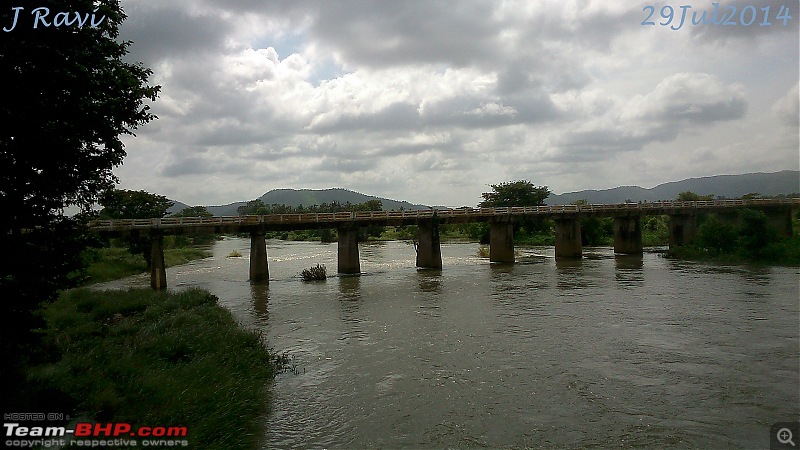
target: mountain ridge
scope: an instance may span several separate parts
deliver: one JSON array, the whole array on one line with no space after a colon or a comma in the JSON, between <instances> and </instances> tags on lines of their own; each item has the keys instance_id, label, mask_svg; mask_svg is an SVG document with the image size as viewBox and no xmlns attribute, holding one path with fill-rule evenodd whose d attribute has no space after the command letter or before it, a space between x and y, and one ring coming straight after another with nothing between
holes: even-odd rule
<instances>
[{"instance_id":1,"label":"mountain ridge","mask_svg":"<svg viewBox=\"0 0 800 450\"><path fill-rule=\"evenodd\" d=\"M752 193L756 193L767 196L796 193L800 192L800 171L785 170L779 172L765 173L760 172L734 175L721 175L693 178L663 183L651 188L644 188L637 186L623 186L600 190L584 190L549 196L544 202L549 205L569 204L579 200L586 200L590 203L600 204L609 203L622 203L629 200L634 202L645 201L674 200L680 192L690 191L700 195L712 195L723 198L733 198Z\"/></svg>"},{"instance_id":2,"label":"mountain ridge","mask_svg":"<svg viewBox=\"0 0 800 450\"><path fill-rule=\"evenodd\" d=\"M568 204L578 200L586 200L590 203L598 204L607 203L622 203L629 200L634 202L643 201L674 200L680 192L691 191L700 195L712 194L724 198L733 198L752 193L770 196L800 192L800 171L787 170L773 173L753 173L734 175L720 175L687 179L663 183L651 188L644 188L637 186L623 186L600 190L584 190L549 196L544 202L549 205ZM362 203L369 200L381 200L384 210L400 210L429 209L429 206L369 195L343 188L313 189L292 189L283 188L270 190L258 198L266 204L284 204L296 207L300 205L309 206L336 201L340 203ZM238 216L237 208L247 204L246 200L225 205L207 206L208 210L216 216ZM174 205L169 210L170 215L190 206L176 200Z\"/></svg>"}]
</instances>

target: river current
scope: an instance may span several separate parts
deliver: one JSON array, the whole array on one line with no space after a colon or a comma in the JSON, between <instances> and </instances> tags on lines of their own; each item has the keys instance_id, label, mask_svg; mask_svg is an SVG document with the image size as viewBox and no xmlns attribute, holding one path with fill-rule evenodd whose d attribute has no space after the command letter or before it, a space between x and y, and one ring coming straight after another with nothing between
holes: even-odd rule
<instances>
[{"instance_id":1,"label":"river current","mask_svg":"<svg viewBox=\"0 0 800 450\"><path fill-rule=\"evenodd\" d=\"M362 276L336 276L336 244L268 241L270 284L248 284L249 239L227 238L214 244L212 257L166 270L171 290L197 286L212 291L246 328L260 330L270 347L290 354L298 371L279 374L271 388L271 410L265 419L265 448L437 448L452 447L525 448L687 447L706 448L769 448L769 429L774 422L797 421L800 416L800 271L796 268L728 266L670 260L649 251L643 257L615 256L612 248L585 248L582 260L556 261L552 247L520 248L516 265L495 265L478 256L478 244L465 243L442 244L443 270L416 270L414 247L404 242L360 244ZM317 263L328 266L328 280L303 283L298 272ZM146 276L107 283L104 287L148 286ZM234 249L244 257L228 257Z\"/></svg>"}]
</instances>

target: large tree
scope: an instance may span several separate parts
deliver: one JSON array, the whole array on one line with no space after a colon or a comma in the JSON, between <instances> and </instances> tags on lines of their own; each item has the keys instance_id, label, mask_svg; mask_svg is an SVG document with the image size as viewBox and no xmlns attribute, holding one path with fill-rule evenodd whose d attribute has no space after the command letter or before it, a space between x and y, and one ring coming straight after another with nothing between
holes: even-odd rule
<instances>
[{"instance_id":1,"label":"large tree","mask_svg":"<svg viewBox=\"0 0 800 450\"><path fill-rule=\"evenodd\" d=\"M116 189L105 192L101 197L99 201L103 209L99 212L100 218L109 219L135 219L160 218L165 216L174 203L164 196L143 191L125 190ZM148 270L151 266L151 238L134 231L126 237L130 254L140 254L146 260Z\"/></svg>"},{"instance_id":2,"label":"large tree","mask_svg":"<svg viewBox=\"0 0 800 450\"><path fill-rule=\"evenodd\" d=\"M551 192L547 186L536 186L529 181L525 180L507 182L490 186L493 191L481 194L484 199L479 205L479 207L499 207L522 206L535 206L544 205L544 200L548 197Z\"/></svg>"},{"instance_id":3,"label":"large tree","mask_svg":"<svg viewBox=\"0 0 800 450\"><path fill-rule=\"evenodd\" d=\"M539 206L544 205L544 202L551 192L547 186L535 186L532 182L525 180L518 180L492 185L490 185L492 192L482 193L483 201L479 203L478 207L501 207L524 206ZM531 219L524 218L515 220L514 226L515 234L522 230L532 234L539 234L547 231L551 225L549 220Z\"/></svg>"},{"instance_id":4,"label":"large tree","mask_svg":"<svg viewBox=\"0 0 800 450\"><path fill-rule=\"evenodd\" d=\"M160 218L165 216L174 203L164 196L143 191L113 189L104 193L99 200L100 204L103 208L99 213L101 218L116 219L131 219Z\"/></svg>"},{"instance_id":5,"label":"large tree","mask_svg":"<svg viewBox=\"0 0 800 450\"><path fill-rule=\"evenodd\" d=\"M116 184L111 170L122 162L125 152L121 136L131 134L138 127L153 119L146 102L155 100L159 88L147 85L150 70L124 60L130 43L118 41L118 27L125 17L118 0L40 0L32 4L22 1L18 25L0 36L0 77L5 85L0 105L0 246L4 253L0 261L0 336L3 363L0 384L13 390L17 365L26 353L21 346L31 344L31 328L36 326L34 311L40 303L54 298L58 290L70 285L70 273L79 266L78 252L82 227L79 220L63 216L64 207L78 206L86 210L97 201L99 194ZM96 27L75 22L56 26L53 20L59 12L95 16ZM34 29L31 11L38 7L50 8L49 27L39 23ZM18 10L5 7L0 10L0 22L9 29Z\"/></svg>"}]
</instances>

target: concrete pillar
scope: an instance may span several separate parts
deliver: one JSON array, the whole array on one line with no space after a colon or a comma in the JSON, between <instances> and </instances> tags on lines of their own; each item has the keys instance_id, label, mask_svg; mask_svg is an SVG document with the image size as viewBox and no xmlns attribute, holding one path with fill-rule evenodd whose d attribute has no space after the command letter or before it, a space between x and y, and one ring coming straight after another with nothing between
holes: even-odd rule
<instances>
[{"instance_id":1,"label":"concrete pillar","mask_svg":"<svg viewBox=\"0 0 800 450\"><path fill-rule=\"evenodd\" d=\"M151 234L151 287L155 290L163 290L167 288L165 264L163 246L163 236L159 234Z\"/></svg>"},{"instance_id":2,"label":"concrete pillar","mask_svg":"<svg viewBox=\"0 0 800 450\"><path fill-rule=\"evenodd\" d=\"M634 216L630 217L614 217L614 249L615 253L626 254L643 254L642 236L641 229L641 221L639 216Z\"/></svg>"},{"instance_id":3,"label":"concrete pillar","mask_svg":"<svg viewBox=\"0 0 800 450\"><path fill-rule=\"evenodd\" d=\"M671 250L679 246L687 245L693 238L696 233L697 225L696 220L697 218L695 214L674 214L669 216L669 248Z\"/></svg>"},{"instance_id":4,"label":"concrete pillar","mask_svg":"<svg viewBox=\"0 0 800 450\"><path fill-rule=\"evenodd\" d=\"M360 264L357 237L357 227L349 226L351 227L342 227L338 228L338 273L347 274L356 274L360 273Z\"/></svg>"},{"instance_id":5,"label":"concrete pillar","mask_svg":"<svg viewBox=\"0 0 800 450\"><path fill-rule=\"evenodd\" d=\"M491 222L490 227L490 262L511 263L515 262L513 239L513 223L509 220L503 221Z\"/></svg>"},{"instance_id":6,"label":"concrete pillar","mask_svg":"<svg viewBox=\"0 0 800 450\"><path fill-rule=\"evenodd\" d=\"M785 238L791 238L793 235L791 209L790 207L778 207L774 208L770 208L763 210L768 219L768 225L772 227L778 234L778 236Z\"/></svg>"},{"instance_id":7,"label":"concrete pillar","mask_svg":"<svg viewBox=\"0 0 800 450\"><path fill-rule=\"evenodd\" d=\"M250 264L249 273L250 282L269 282L269 274L266 241L264 232L251 232Z\"/></svg>"},{"instance_id":8,"label":"concrete pillar","mask_svg":"<svg viewBox=\"0 0 800 450\"><path fill-rule=\"evenodd\" d=\"M580 220L576 218L569 218L565 219L555 219L555 254L556 258L563 257L573 258L576 257L580 258L582 255L582 248Z\"/></svg>"},{"instance_id":9,"label":"concrete pillar","mask_svg":"<svg viewBox=\"0 0 800 450\"><path fill-rule=\"evenodd\" d=\"M423 268L442 269L442 261L438 223L431 221L423 221L418 224L419 228L416 262L416 266Z\"/></svg>"}]
</instances>

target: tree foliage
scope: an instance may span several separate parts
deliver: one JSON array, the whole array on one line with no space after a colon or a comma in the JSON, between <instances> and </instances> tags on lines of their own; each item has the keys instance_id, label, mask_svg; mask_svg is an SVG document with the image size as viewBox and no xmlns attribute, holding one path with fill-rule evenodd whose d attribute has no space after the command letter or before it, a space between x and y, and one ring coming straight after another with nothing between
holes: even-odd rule
<instances>
[{"instance_id":1,"label":"tree foliage","mask_svg":"<svg viewBox=\"0 0 800 450\"><path fill-rule=\"evenodd\" d=\"M123 190L116 189L105 192L100 199L100 205L104 207L99 214L101 218L112 219L136 219L159 218L164 217L169 209L174 203L164 196L143 191ZM144 236L137 232L132 232L126 239L130 253L142 255L146 262L149 269L151 266L151 240L150 236Z\"/></svg>"},{"instance_id":2,"label":"tree foliage","mask_svg":"<svg viewBox=\"0 0 800 450\"><path fill-rule=\"evenodd\" d=\"M547 186L536 186L528 180L520 180L490 185L493 191L481 194L484 200L479 203L479 207L539 206L544 205L545 200L551 192ZM549 233L552 226L552 221L537 219L521 219L514 222L514 231L515 235L520 233L532 235Z\"/></svg>"},{"instance_id":3,"label":"tree foliage","mask_svg":"<svg viewBox=\"0 0 800 450\"><path fill-rule=\"evenodd\" d=\"M355 204L349 202L343 203L336 202L326 203L319 205L306 206L302 205L294 206L282 204L277 204L267 205L260 199L250 200L246 205L238 207L237 211L239 215L256 215L279 214L325 213L352 212L377 211L382 211L382 201L377 199Z\"/></svg>"},{"instance_id":4,"label":"tree foliage","mask_svg":"<svg viewBox=\"0 0 800 450\"><path fill-rule=\"evenodd\" d=\"M0 223L0 245L5 254L0 263L0 307L4 368L0 384L14 386L6 378L20 362L21 346L33 339L30 329L37 324L33 312L40 303L54 298L59 289L70 285L70 273L80 265L79 250L83 244L80 221L63 216L63 208L76 205L87 211L101 193L114 185L113 168L121 163L125 153L121 138L154 118L145 102L156 98L159 88L148 85L149 69L124 61L130 43L117 42L118 26L126 18L117 0L80 0L70 1L40 0L37 5L56 11L70 10L77 13L103 15L107 17L96 28L71 26L34 28L20 25L0 38L0 76L6 88L0 100ZM11 24L16 11L4 7L0 12L0 22Z\"/></svg>"},{"instance_id":5,"label":"tree foliage","mask_svg":"<svg viewBox=\"0 0 800 450\"><path fill-rule=\"evenodd\" d=\"M213 217L213 214L207 210L207 208L203 206L193 206L185 208L177 213L174 214L173 217Z\"/></svg>"},{"instance_id":6,"label":"tree foliage","mask_svg":"<svg viewBox=\"0 0 800 450\"><path fill-rule=\"evenodd\" d=\"M683 191L685 192L680 192L676 198L677 201L707 201L714 200L714 195L712 194L704 195L700 195L695 193L691 191Z\"/></svg>"},{"instance_id":7,"label":"tree foliage","mask_svg":"<svg viewBox=\"0 0 800 450\"><path fill-rule=\"evenodd\" d=\"M175 204L164 196L143 191L123 190L116 189L105 192L100 199L100 205L104 207L100 212L100 217L110 219L133 219L156 218L164 217L167 213L167 210Z\"/></svg>"},{"instance_id":8,"label":"tree foliage","mask_svg":"<svg viewBox=\"0 0 800 450\"><path fill-rule=\"evenodd\" d=\"M499 207L522 206L537 206L544 205L545 199L549 196L551 192L547 186L536 186L528 180L521 180L519 181L512 181L494 185L490 185L493 191L481 194L484 200L477 206L482 207Z\"/></svg>"}]
</instances>

